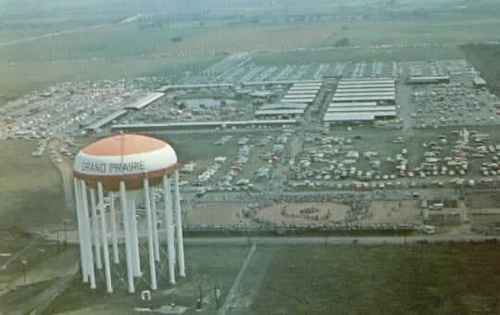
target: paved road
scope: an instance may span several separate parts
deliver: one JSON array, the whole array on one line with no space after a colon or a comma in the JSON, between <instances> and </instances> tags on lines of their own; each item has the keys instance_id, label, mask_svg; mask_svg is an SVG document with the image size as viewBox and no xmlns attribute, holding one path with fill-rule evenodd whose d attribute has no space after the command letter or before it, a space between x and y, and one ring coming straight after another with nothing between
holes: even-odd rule
<instances>
[{"instance_id":1,"label":"paved road","mask_svg":"<svg viewBox=\"0 0 500 315\"><path fill-rule=\"evenodd\" d=\"M69 34L77 33L87 31L92 29L96 29L107 25L105 24L101 24L103 25L98 25L82 28L62 31L45 34L37 36L20 39L13 40L2 42L0 42L0 47L12 46L15 45L27 42L36 41L51 38Z\"/></svg>"},{"instance_id":2,"label":"paved road","mask_svg":"<svg viewBox=\"0 0 500 315\"><path fill-rule=\"evenodd\" d=\"M254 242L236 278L227 295L224 303L217 313L219 315L225 315L227 311L231 309L233 303L242 278L256 250L256 245Z\"/></svg>"}]
</instances>

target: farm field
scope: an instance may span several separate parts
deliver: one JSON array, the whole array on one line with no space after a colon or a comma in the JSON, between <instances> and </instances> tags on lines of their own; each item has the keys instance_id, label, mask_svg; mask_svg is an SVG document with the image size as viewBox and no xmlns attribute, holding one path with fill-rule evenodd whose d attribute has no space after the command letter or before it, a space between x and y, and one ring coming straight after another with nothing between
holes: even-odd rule
<instances>
[{"instance_id":1,"label":"farm field","mask_svg":"<svg viewBox=\"0 0 500 315\"><path fill-rule=\"evenodd\" d=\"M279 52L262 53L256 54L253 60L257 65L268 66L282 66L290 64L326 63L339 62L359 62L369 60L380 61L384 62L397 61L431 60L452 59L462 59L463 55L458 48L451 45L433 45L430 47L416 47L411 45L402 47L383 47L379 48L371 47L351 47L331 49L322 49Z\"/></svg>"},{"instance_id":2,"label":"farm field","mask_svg":"<svg viewBox=\"0 0 500 315\"><path fill-rule=\"evenodd\" d=\"M187 71L197 71L219 60L220 57L209 57L203 58L192 59L160 58L155 59L145 58L137 58L122 60L91 60L93 59L57 63L47 62L49 61L16 65L4 63L0 63L0 71L5 74L0 81L0 104L5 104L8 100L13 100L31 91L42 90L58 82L93 80L116 80L125 78L129 78L160 75L158 76L164 76L181 77Z\"/></svg>"},{"instance_id":3,"label":"farm field","mask_svg":"<svg viewBox=\"0 0 500 315\"><path fill-rule=\"evenodd\" d=\"M308 64L314 62L377 60L385 61L455 59L460 59L464 56L454 44L493 39L496 35L496 31L500 25L500 19L494 17L483 19L470 17L462 20L450 18L443 22L444 27L436 27L441 21L430 20L426 22L361 21L345 23L341 22L317 22L293 24L227 25L220 23L209 23L203 27L193 22L169 22L160 28L143 27L139 24L94 23L84 27L68 25L70 30L77 29L81 30L43 39L33 40L12 45L2 46L2 42L34 37L63 30L68 31L64 24L54 26L49 24L45 32L43 27L4 31L0 31L0 57L4 62L0 63L0 71L5 74L0 81L0 104L34 90L40 90L57 82L93 79L114 79L158 75L180 79L185 71L196 72L219 60L228 53L245 52L263 52L253 57L253 61L258 65ZM322 50L326 47L332 47L342 37L348 38L352 45L360 47L331 50ZM50 22L46 20L36 20L37 25ZM180 42L172 43L174 37L183 38ZM376 48L387 44L391 47Z\"/></svg>"}]
</instances>

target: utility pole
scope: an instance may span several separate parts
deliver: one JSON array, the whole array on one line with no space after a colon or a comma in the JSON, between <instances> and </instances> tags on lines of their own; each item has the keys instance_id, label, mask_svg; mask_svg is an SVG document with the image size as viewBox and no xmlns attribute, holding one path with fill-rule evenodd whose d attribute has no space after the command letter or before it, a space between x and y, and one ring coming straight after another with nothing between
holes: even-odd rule
<instances>
[{"instance_id":1,"label":"utility pole","mask_svg":"<svg viewBox=\"0 0 500 315\"><path fill-rule=\"evenodd\" d=\"M27 277L27 272L26 268L27 264L27 260L26 259L22 259L21 261L22 265L22 271L24 284L26 285L28 284Z\"/></svg>"},{"instance_id":2,"label":"utility pole","mask_svg":"<svg viewBox=\"0 0 500 315\"><path fill-rule=\"evenodd\" d=\"M63 221L63 225L64 241L64 247L68 246L67 245L67 225L68 221L69 220L65 219Z\"/></svg>"}]
</instances>

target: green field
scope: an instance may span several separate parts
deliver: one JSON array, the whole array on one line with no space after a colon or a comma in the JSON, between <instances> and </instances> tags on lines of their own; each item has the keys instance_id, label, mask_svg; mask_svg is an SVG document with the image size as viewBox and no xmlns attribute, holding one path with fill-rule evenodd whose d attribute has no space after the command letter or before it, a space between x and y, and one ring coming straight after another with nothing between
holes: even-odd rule
<instances>
[{"instance_id":1,"label":"green field","mask_svg":"<svg viewBox=\"0 0 500 315\"><path fill-rule=\"evenodd\" d=\"M253 62L258 65L265 66L285 66L291 64L331 63L338 62L351 62L374 61L388 62L395 61L407 61L463 59L464 57L460 50L456 47L443 47L438 46L434 47L410 47L372 48L366 47L335 49L327 49L307 51L292 51L276 53L261 53L253 57Z\"/></svg>"},{"instance_id":2,"label":"green field","mask_svg":"<svg viewBox=\"0 0 500 315\"><path fill-rule=\"evenodd\" d=\"M451 243L447 244L380 245L306 245L258 246L241 278L234 296L228 300L227 314L249 315L254 314L497 314L500 288L499 266L500 252L497 243ZM196 314L195 301L201 289L204 302L202 314L217 314L212 291L215 285L220 287L223 302L239 273L250 246L186 246L187 278L179 280L175 287L166 284L165 273L159 276L159 289L153 292L152 307L174 303L190 308L185 314ZM116 279L116 291L111 295L105 295L104 278L101 274L97 290L90 290L87 285L76 282L52 304L45 314L129 314L134 307L146 305L140 301L139 293L132 295L127 294L125 284ZM147 281L137 280L137 291L147 288ZM16 295L12 294L0 301L15 301ZM114 278L125 270L114 269ZM145 280L148 273L145 266Z\"/></svg>"},{"instance_id":3,"label":"green field","mask_svg":"<svg viewBox=\"0 0 500 315\"><path fill-rule=\"evenodd\" d=\"M66 208L62 188L62 179L58 171L52 164L49 157L33 158L30 153L36 148L34 142L18 141L0 141L0 172L2 179L0 183L0 198L1 202L0 221L0 228L4 229L14 226L24 229L28 229L44 227L49 228L55 226L60 227L62 220L73 216L72 210Z\"/></svg>"},{"instance_id":4,"label":"green field","mask_svg":"<svg viewBox=\"0 0 500 315\"><path fill-rule=\"evenodd\" d=\"M203 298L211 304L207 306L208 314L215 314L215 305L213 295L214 286L220 287L223 299L226 295L241 267L247 250L247 246L187 246L185 250L186 266L186 278L177 278L176 286L172 286L168 283L166 267L163 263L158 274L158 290L152 292L152 306L158 306L174 304L186 306L191 309L185 314L197 314L193 309L201 287ZM99 276L98 289L90 290L87 284L80 283L80 279L57 299L43 314L56 314L70 312L74 314L131 314L134 307L146 305L140 301L140 291L148 289L148 273L147 266L143 266L145 276L143 281L138 280L136 283L137 293L133 295L128 294L126 285L117 278L117 274L126 275L126 267L113 268L113 274L115 286L115 293L111 296L106 294L104 279ZM147 254L144 250L144 261L147 261Z\"/></svg>"},{"instance_id":5,"label":"green field","mask_svg":"<svg viewBox=\"0 0 500 315\"><path fill-rule=\"evenodd\" d=\"M497 244L473 244L419 245L407 246L291 246L277 249L271 248L263 249L272 252L273 260L268 267L256 298L252 302L252 314L497 314L500 310L498 305L499 299L500 282L498 260L500 256Z\"/></svg>"},{"instance_id":6,"label":"green field","mask_svg":"<svg viewBox=\"0 0 500 315\"><path fill-rule=\"evenodd\" d=\"M500 18L496 17L468 17L456 15L458 16L439 18L409 19L406 21L359 22L345 25L347 29L343 29L340 35L349 38L353 45L409 45L427 43L435 44L473 42L477 41L492 40L497 38L497 31L500 27Z\"/></svg>"}]
</instances>

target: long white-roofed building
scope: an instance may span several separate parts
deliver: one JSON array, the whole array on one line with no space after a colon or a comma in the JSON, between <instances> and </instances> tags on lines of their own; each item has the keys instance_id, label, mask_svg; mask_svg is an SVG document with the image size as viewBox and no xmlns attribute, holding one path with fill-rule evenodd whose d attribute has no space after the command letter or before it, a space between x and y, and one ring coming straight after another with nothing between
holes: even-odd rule
<instances>
[{"instance_id":1,"label":"long white-roofed building","mask_svg":"<svg viewBox=\"0 0 500 315\"><path fill-rule=\"evenodd\" d=\"M373 121L377 119L392 119L397 117L396 92L395 80L391 78L362 78L358 79L343 79L339 81L334 95L325 113L323 120L326 123L334 123L362 121Z\"/></svg>"}]
</instances>

